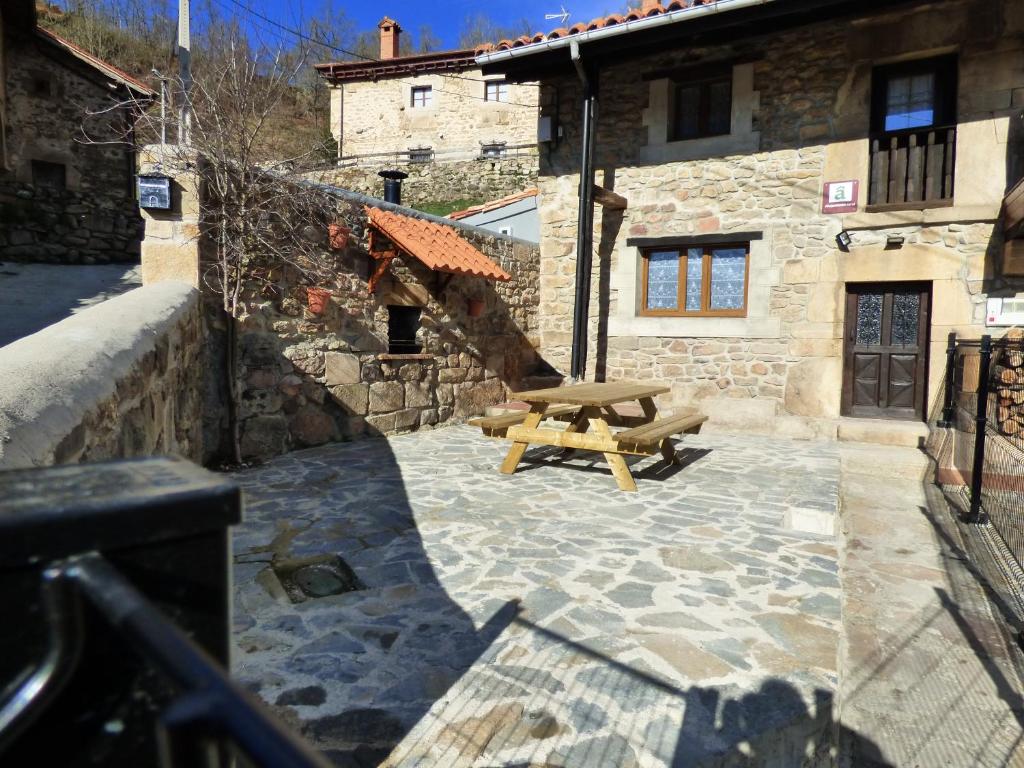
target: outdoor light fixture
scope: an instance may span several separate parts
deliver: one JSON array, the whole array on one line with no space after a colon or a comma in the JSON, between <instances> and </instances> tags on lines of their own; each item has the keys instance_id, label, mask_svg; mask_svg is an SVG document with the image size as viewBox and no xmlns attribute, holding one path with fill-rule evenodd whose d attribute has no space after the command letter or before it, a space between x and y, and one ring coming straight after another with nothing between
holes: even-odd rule
<instances>
[{"instance_id":1,"label":"outdoor light fixture","mask_svg":"<svg viewBox=\"0 0 1024 768\"><path fill-rule=\"evenodd\" d=\"M852 242L852 239L849 233L844 229L837 234L836 241L841 250L847 251Z\"/></svg>"},{"instance_id":2,"label":"outdoor light fixture","mask_svg":"<svg viewBox=\"0 0 1024 768\"><path fill-rule=\"evenodd\" d=\"M905 241L905 237L900 235L888 235L886 241L886 248L901 248Z\"/></svg>"}]
</instances>

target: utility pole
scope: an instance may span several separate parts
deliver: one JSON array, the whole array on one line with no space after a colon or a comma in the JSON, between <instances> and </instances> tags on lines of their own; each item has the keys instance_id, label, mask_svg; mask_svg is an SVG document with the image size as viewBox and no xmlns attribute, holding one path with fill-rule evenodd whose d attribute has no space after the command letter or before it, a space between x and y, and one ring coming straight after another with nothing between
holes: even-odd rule
<instances>
[{"instance_id":1,"label":"utility pole","mask_svg":"<svg viewBox=\"0 0 1024 768\"><path fill-rule=\"evenodd\" d=\"M179 74L182 91L179 112L179 143L187 146L190 142L191 112L192 110L191 99L192 81L190 55L191 57L190 29L190 0L179 0L178 27L178 48Z\"/></svg>"}]
</instances>

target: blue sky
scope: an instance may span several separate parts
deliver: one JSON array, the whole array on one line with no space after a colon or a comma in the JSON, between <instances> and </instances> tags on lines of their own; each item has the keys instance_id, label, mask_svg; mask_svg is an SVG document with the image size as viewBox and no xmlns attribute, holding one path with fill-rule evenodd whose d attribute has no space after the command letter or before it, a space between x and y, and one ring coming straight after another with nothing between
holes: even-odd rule
<instances>
[{"instance_id":1,"label":"blue sky","mask_svg":"<svg viewBox=\"0 0 1024 768\"><path fill-rule=\"evenodd\" d=\"M382 16L387 15L397 20L402 27L416 35L421 25L430 23L435 34L441 38L444 48L457 47L459 31L467 17L484 11L496 24L504 26L517 24L522 18L528 20L535 31L550 30L559 24L558 20L544 20L545 13L559 13L562 5L570 12L569 24L585 21L603 14L622 10L627 5L626 0L518 0L491 0L485 3L478 0L442 0L435 2L420 0L382 0L357 2L324 0L241 0L245 5L284 25L293 27L312 15L320 16L323 8L328 7L343 14L355 24L357 31L373 29Z\"/></svg>"}]
</instances>

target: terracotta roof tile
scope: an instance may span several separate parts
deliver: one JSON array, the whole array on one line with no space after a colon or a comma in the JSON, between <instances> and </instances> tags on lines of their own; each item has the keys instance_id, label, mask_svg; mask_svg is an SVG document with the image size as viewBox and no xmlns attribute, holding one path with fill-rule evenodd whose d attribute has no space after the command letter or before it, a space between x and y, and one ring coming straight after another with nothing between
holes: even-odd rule
<instances>
[{"instance_id":1,"label":"terracotta roof tile","mask_svg":"<svg viewBox=\"0 0 1024 768\"><path fill-rule=\"evenodd\" d=\"M497 280L510 280L511 276L458 234L454 228L434 222L366 206L370 225L390 240L402 251L414 257L431 269L448 273L469 275Z\"/></svg>"},{"instance_id":2,"label":"terracotta roof tile","mask_svg":"<svg viewBox=\"0 0 1024 768\"><path fill-rule=\"evenodd\" d=\"M473 215L498 209L517 201L531 197L535 197L538 193L538 188L530 188L496 200L490 201L459 211L448 214L448 218L455 220L459 220Z\"/></svg>"},{"instance_id":3,"label":"terracotta roof tile","mask_svg":"<svg viewBox=\"0 0 1024 768\"><path fill-rule=\"evenodd\" d=\"M696 6L712 4L718 0L672 0L666 3L655 0L644 0L642 7L630 9L626 14L612 14L594 19L586 23L577 23L568 28L564 27L557 28L545 34L540 32L533 35L524 35L518 38L501 40L492 49L497 51L525 46L534 43L557 39L622 23L634 21Z\"/></svg>"},{"instance_id":4,"label":"terracotta roof tile","mask_svg":"<svg viewBox=\"0 0 1024 768\"><path fill-rule=\"evenodd\" d=\"M156 93L145 84L111 64L93 55L74 43L48 29L37 26L36 33L49 40L80 60L101 72L107 77L116 80L147 97L154 97Z\"/></svg>"}]
</instances>

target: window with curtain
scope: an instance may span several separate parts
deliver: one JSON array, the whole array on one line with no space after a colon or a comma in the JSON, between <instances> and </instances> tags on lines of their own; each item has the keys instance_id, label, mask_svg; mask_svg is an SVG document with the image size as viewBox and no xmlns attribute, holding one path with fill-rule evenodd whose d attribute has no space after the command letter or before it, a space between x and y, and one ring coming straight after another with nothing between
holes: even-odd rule
<instances>
[{"instance_id":1,"label":"window with curtain","mask_svg":"<svg viewBox=\"0 0 1024 768\"><path fill-rule=\"evenodd\" d=\"M746 317L747 308L747 290L749 267L749 243L699 245L649 249L643 253L643 283L641 315Z\"/></svg>"}]
</instances>

